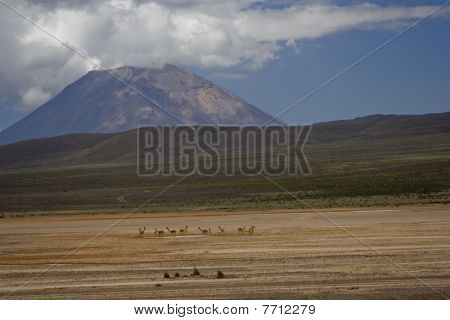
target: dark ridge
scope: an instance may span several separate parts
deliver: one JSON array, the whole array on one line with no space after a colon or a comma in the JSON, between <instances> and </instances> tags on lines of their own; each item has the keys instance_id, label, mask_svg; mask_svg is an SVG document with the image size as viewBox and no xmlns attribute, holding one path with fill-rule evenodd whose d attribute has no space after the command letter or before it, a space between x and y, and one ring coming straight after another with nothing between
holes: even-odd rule
<instances>
[{"instance_id":1,"label":"dark ridge","mask_svg":"<svg viewBox=\"0 0 450 320\"><path fill-rule=\"evenodd\" d=\"M111 134L73 134L41 139L37 139L19 142L0 147L0 169L11 169L25 167L36 167L50 165L69 166L120 163L132 163L136 161L136 134L135 130ZM406 115L376 115L347 120L315 124L307 145L311 145L335 142L339 143L352 140L364 140L368 141L397 138L407 136L416 136L425 137L441 133L450 133L450 112L445 113L408 116Z\"/></svg>"}]
</instances>

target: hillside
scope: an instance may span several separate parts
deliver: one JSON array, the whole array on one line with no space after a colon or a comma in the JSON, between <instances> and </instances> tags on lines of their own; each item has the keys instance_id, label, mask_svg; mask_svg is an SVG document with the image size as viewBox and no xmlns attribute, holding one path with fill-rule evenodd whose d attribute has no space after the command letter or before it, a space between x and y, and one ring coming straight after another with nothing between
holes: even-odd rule
<instances>
[{"instance_id":1,"label":"hillside","mask_svg":"<svg viewBox=\"0 0 450 320\"><path fill-rule=\"evenodd\" d=\"M134 162L136 157L136 132L134 130L115 134L75 134L20 142L0 147L0 168L15 168L48 165L80 165ZM376 115L347 120L314 124L308 145L314 145L328 143L343 143L354 140L368 140L393 139L408 136L424 137L434 134L450 134L450 112L446 113L408 116L404 115Z\"/></svg>"},{"instance_id":2,"label":"hillside","mask_svg":"<svg viewBox=\"0 0 450 320\"><path fill-rule=\"evenodd\" d=\"M442 133L450 133L450 112L440 113L420 115L372 115L351 120L345 120L322 123L315 124L313 133L311 137L311 142L329 142L352 138L374 139L381 138L391 138L414 135L424 135Z\"/></svg>"},{"instance_id":3,"label":"hillside","mask_svg":"<svg viewBox=\"0 0 450 320\"><path fill-rule=\"evenodd\" d=\"M116 134L91 134L71 135L20 142L0 147L0 215L94 212L115 212L134 209L158 194L142 211L157 211L193 209L233 209L306 208L308 204L317 207L394 206L406 204L450 204L450 134L447 120L450 113L418 116L372 116L356 119L315 125L310 140L306 146L305 152L313 172L311 176L285 176L273 177L277 183L298 196L302 201L297 200L260 176L226 176L219 174L213 177L192 176L176 184L179 177L164 176L140 177L136 175L136 134L134 130Z\"/></svg>"}]
</instances>

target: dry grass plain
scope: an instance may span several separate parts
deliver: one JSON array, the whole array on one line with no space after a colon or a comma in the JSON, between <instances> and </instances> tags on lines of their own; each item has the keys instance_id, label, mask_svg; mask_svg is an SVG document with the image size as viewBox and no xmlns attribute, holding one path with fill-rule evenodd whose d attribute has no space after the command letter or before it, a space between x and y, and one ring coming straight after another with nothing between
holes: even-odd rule
<instances>
[{"instance_id":1,"label":"dry grass plain","mask_svg":"<svg viewBox=\"0 0 450 320\"><path fill-rule=\"evenodd\" d=\"M196 212L145 214L133 214L119 223L124 214L98 215L51 216L0 219L0 297L4 299L369 299L440 299L450 296L450 206L423 207L321 210L321 214L348 230L357 240L316 213L309 210L292 210L232 212ZM189 225L187 236L168 236L166 227L179 229ZM255 225L254 236L236 234L237 227ZM197 227L212 228L212 235L201 235ZM155 228L166 230L166 237L158 237L153 234ZM138 228L147 226L144 237L138 237ZM195 266L201 272L200 276L190 276ZM226 278L216 279L217 270L222 270ZM172 279L163 279L164 272L170 272ZM219 234L219 225L226 229L224 234ZM173 278L176 271L182 276Z\"/></svg>"}]
</instances>

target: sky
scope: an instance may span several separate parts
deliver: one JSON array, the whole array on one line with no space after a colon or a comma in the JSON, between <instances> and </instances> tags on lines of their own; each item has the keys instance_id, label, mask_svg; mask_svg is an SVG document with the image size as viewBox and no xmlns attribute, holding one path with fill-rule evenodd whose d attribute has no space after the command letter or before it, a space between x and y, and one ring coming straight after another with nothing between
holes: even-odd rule
<instances>
[{"instance_id":1,"label":"sky","mask_svg":"<svg viewBox=\"0 0 450 320\"><path fill-rule=\"evenodd\" d=\"M124 65L154 67L169 63L177 65L212 81L269 113L277 115L339 73L434 10L446 1L380 1L285 0L269 1L233 0L225 1L203 0L20 0L16 1L2 0L0 6L0 129L4 129L25 116L50 99L65 87L93 68L93 63L104 68L112 68ZM280 117L290 125L352 118L372 114L416 114L450 111L450 4L376 53L322 90ZM77 49L87 60L80 57L3 5L4 1L19 13L37 23L53 36Z\"/></svg>"}]
</instances>

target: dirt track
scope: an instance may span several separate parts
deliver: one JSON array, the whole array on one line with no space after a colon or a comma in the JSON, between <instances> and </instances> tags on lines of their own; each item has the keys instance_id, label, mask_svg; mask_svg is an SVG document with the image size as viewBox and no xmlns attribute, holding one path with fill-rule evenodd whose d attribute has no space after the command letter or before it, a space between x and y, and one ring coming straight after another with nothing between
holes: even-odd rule
<instances>
[{"instance_id":1,"label":"dirt track","mask_svg":"<svg viewBox=\"0 0 450 320\"><path fill-rule=\"evenodd\" d=\"M450 206L368 210L358 209L320 211L325 217L311 211L229 212L134 214L120 222L121 215L59 216L0 219L0 297L15 299L107 299L111 298L148 299L238 299L373 298L418 298L442 299L450 296ZM154 228L180 228L189 225L187 236L167 236L158 238L153 234ZM237 235L236 228L244 226L256 225L254 236ZM201 236L198 227L212 228L212 236ZM180 278L164 279L163 275L167 270L172 276L176 272L182 274ZM148 228L144 238L138 237L138 226ZM202 274L196 277L190 275L195 265ZM217 270L223 270L225 279L215 279ZM219 225L225 228L225 234L219 235ZM333 224L324 217L343 227L345 231Z\"/></svg>"}]
</instances>

